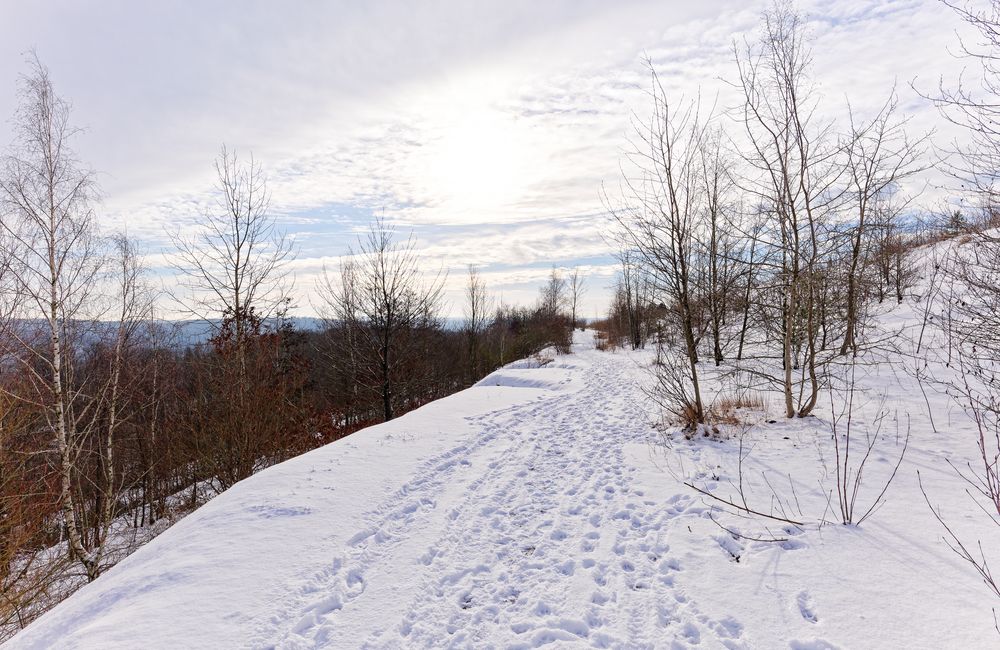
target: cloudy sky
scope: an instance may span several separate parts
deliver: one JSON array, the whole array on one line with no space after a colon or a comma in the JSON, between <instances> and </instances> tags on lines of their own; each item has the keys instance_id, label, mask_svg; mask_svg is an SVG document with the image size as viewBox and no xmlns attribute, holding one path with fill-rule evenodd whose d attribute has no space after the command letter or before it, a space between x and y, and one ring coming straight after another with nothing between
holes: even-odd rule
<instances>
[{"instance_id":1,"label":"cloudy sky","mask_svg":"<svg viewBox=\"0 0 1000 650\"><path fill-rule=\"evenodd\" d=\"M334 266L376 212L415 234L427 267L450 270L450 314L461 315L460 287L468 264L478 264L494 293L509 302L530 302L549 268L580 266L588 276L585 315L594 316L605 309L614 270L600 195L602 182L615 187L632 114L646 112L644 56L650 56L671 92L729 101L725 81L733 78L733 39L753 38L765 3L730 0L621 0L321 2L205 1L176 2L0 0L0 116L14 114L17 76L25 71L24 54L32 46L50 70L58 92L73 102L75 124L87 128L77 143L78 155L101 174L101 220L109 230L124 227L140 239L160 277L171 253L167 231L192 229L211 200L214 158L223 143L260 161L268 174L274 215L298 243L300 253L294 265L299 315L313 315L315 282L324 265ZM937 127L937 142L956 137L910 86L932 90L940 77L955 78L964 64L951 56L960 24L949 9L932 0L828 0L799 3L814 37L815 75L829 113L841 112L848 98L859 111L883 104L894 83L914 133ZM0 123L0 145L11 141L10 124Z\"/></svg>"}]
</instances>

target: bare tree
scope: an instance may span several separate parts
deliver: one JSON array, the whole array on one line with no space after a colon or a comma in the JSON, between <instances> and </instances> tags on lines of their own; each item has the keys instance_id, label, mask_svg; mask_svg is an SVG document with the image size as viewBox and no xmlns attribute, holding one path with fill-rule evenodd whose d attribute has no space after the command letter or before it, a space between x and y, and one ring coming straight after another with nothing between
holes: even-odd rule
<instances>
[{"instance_id":1,"label":"bare tree","mask_svg":"<svg viewBox=\"0 0 1000 650\"><path fill-rule=\"evenodd\" d=\"M615 300L612 317L620 320L618 330L625 333L631 347L634 350L644 346L646 339L646 333L643 328L644 315L642 270L637 260L639 256L632 250L625 243L617 254L621 268L616 282L615 293Z\"/></svg>"},{"instance_id":2,"label":"bare tree","mask_svg":"<svg viewBox=\"0 0 1000 650\"><path fill-rule=\"evenodd\" d=\"M734 201L731 195L734 188L731 166L732 162L723 149L723 133L719 130L708 132L700 150L700 172L703 185L704 201L697 237L704 260L699 271L705 276L702 282L711 333L714 359L717 367L724 360L723 345L723 330L729 306L729 298L735 279L736 244L728 233L728 224L737 221L734 211Z\"/></svg>"},{"instance_id":3,"label":"bare tree","mask_svg":"<svg viewBox=\"0 0 1000 650\"><path fill-rule=\"evenodd\" d=\"M269 210L270 196L262 168L252 157L245 163L224 146L215 162L216 180L216 209L203 215L199 224L200 231L190 236L171 232L170 237L177 250L176 270L181 274L181 285L189 294L174 297L188 314L211 324L214 333L218 334L225 323L231 326L236 344L240 345L251 335L254 322L266 322L287 307L289 289L285 268L295 255L294 243L282 234Z\"/></svg>"},{"instance_id":4,"label":"bare tree","mask_svg":"<svg viewBox=\"0 0 1000 650\"><path fill-rule=\"evenodd\" d=\"M585 278L581 276L579 267L574 267L568 278L567 289L569 306L571 314L571 326L575 329L578 323L578 313L579 305L585 290L584 286L585 282Z\"/></svg>"},{"instance_id":5,"label":"bare tree","mask_svg":"<svg viewBox=\"0 0 1000 650\"><path fill-rule=\"evenodd\" d=\"M554 347L559 354L567 354L571 352L572 346L572 325L566 311L569 305L568 284L559 269L553 266L547 281L539 289L537 314L544 323L543 328L546 332L546 344Z\"/></svg>"},{"instance_id":6,"label":"bare tree","mask_svg":"<svg viewBox=\"0 0 1000 650\"><path fill-rule=\"evenodd\" d=\"M547 280L540 290L540 308L548 315L552 317L558 316L566 307L568 298L567 291L567 282L558 269L554 265Z\"/></svg>"},{"instance_id":7,"label":"bare tree","mask_svg":"<svg viewBox=\"0 0 1000 650\"><path fill-rule=\"evenodd\" d=\"M1000 393L996 379L997 360L1000 356L1000 319L996 307L1000 298L1000 239L986 231L972 234L966 244L953 247L943 259L935 259L931 282L938 287L924 298L933 303L938 313L933 320L938 329L926 332L928 340L943 342L943 351L932 345L926 346L924 357L939 355L939 373L927 372L926 358L915 374L923 390L927 382L941 387L968 416L975 426L976 461L962 464L948 463L966 485L965 492L971 502L970 507L983 514L993 525L1000 525ZM982 542L965 539L947 521L948 515L933 505L931 497L921 483L925 500L944 530L944 540L957 555L972 567L993 594L1000 597L1000 581L992 575L989 555L984 551Z\"/></svg>"},{"instance_id":8,"label":"bare tree","mask_svg":"<svg viewBox=\"0 0 1000 650\"><path fill-rule=\"evenodd\" d=\"M651 77L652 115L648 124L637 122L634 146L627 156L637 171L637 179L625 174L626 207L610 210L620 229L620 236L628 242L627 248L635 251L649 270L657 292L665 297L677 312L679 328L683 337L688 369L687 376L691 386L693 422L704 422L704 410L698 376L698 356L696 328L695 237L699 211L705 203L700 169L700 157L705 138L705 125L700 115L698 102L682 103L678 110L671 101L651 64L647 62Z\"/></svg>"},{"instance_id":9,"label":"bare tree","mask_svg":"<svg viewBox=\"0 0 1000 650\"><path fill-rule=\"evenodd\" d=\"M842 355L852 350L856 353L858 345L857 334L863 297L859 286L862 278L866 252L874 238L875 212L879 199L894 189L896 185L923 168L917 163L923 154L923 143L926 137L911 142L904 130L907 120L897 118L897 99L894 93L873 118L867 123L859 123L851 111L851 132L846 146L849 189L849 195L854 212L855 221L851 227L846 278L846 312L845 333L840 350Z\"/></svg>"},{"instance_id":10,"label":"bare tree","mask_svg":"<svg viewBox=\"0 0 1000 650\"><path fill-rule=\"evenodd\" d=\"M94 293L103 266L91 205L97 193L90 173L76 159L70 143L79 131L69 123L70 105L55 93L49 73L36 56L30 57L31 72L21 79L19 108L14 122L17 139L11 151L4 157L0 183L0 198L10 216L0 221L5 232L6 256L11 266L13 308L18 324L5 339L5 356L18 364L28 380L28 392L11 394L13 398L30 403L42 410L56 449L61 511L72 555L82 564L91 581L99 575L103 537L87 541L78 515L76 467L82 441L96 424L94 411L83 404L94 405L73 380L74 347L82 324L98 300Z\"/></svg>"},{"instance_id":11,"label":"bare tree","mask_svg":"<svg viewBox=\"0 0 1000 650\"><path fill-rule=\"evenodd\" d=\"M764 15L762 38L736 49L738 80L736 85L743 95L742 119L748 144L745 160L756 176L745 187L771 218L772 244L781 259L775 272L780 302L776 322L780 323L783 375L778 381L784 390L786 417L806 417L815 407L821 386L819 350L820 313L823 263L830 242L824 237L827 218L842 193L836 189L843 171L839 161L840 147L833 137L832 124L817 121L816 100L808 74L812 61L802 20L788 4L777 4Z\"/></svg>"},{"instance_id":12,"label":"bare tree","mask_svg":"<svg viewBox=\"0 0 1000 650\"><path fill-rule=\"evenodd\" d=\"M145 270L135 244L125 233L119 233L112 238L113 252L110 271L113 288L115 327L109 356L105 405L106 421L101 460L104 485L100 518L101 529L107 531L112 523L116 498L121 486L121 481L115 474L114 444L117 431L122 422L123 402L127 399L123 376L125 364L131 356L141 330L152 318L155 295L145 277Z\"/></svg>"},{"instance_id":13,"label":"bare tree","mask_svg":"<svg viewBox=\"0 0 1000 650\"><path fill-rule=\"evenodd\" d=\"M931 97L947 120L966 129L967 145L953 145L947 169L964 190L973 210L980 211L981 224L974 224L959 210L949 211L946 234L965 234L941 257L934 256L923 323L916 351L920 353L925 338L936 339L928 327L931 307L941 310L936 322L946 345L940 364L948 369L941 378L926 375L926 364L915 374L922 388L927 380L944 386L951 398L966 412L976 427L977 462L952 467L967 484L966 494L991 523L1000 526L1000 393L996 379L997 360L1000 356L1000 320L997 309L1000 299L1000 240L991 229L973 227L997 225L997 183L1000 173L1000 0L991 0L982 8L945 1L981 38L973 49L960 40L960 54L979 67L978 87L968 87L961 77L953 89L940 82L938 95ZM1000 597L1000 580L994 577L983 544L964 541L945 520L921 484L926 502L945 531L945 540L955 553L973 568L993 595ZM923 356L934 355L934 346L927 345Z\"/></svg>"},{"instance_id":14,"label":"bare tree","mask_svg":"<svg viewBox=\"0 0 1000 650\"><path fill-rule=\"evenodd\" d=\"M964 129L968 139L966 144L953 144L945 165L952 175L965 187L971 190L971 194L982 207L993 211L997 203L997 183L1000 178L1000 103L994 100L1000 95L1000 0L989 0L981 5L942 0L949 7L978 34L980 40L973 47L959 39L958 54L979 68L976 83L969 85L964 78L959 78L953 87L947 86L944 79L940 80L937 93L925 96L936 104L945 118Z\"/></svg>"},{"instance_id":15,"label":"bare tree","mask_svg":"<svg viewBox=\"0 0 1000 650\"><path fill-rule=\"evenodd\" d=\"M190 465L194 474L199 472L227 487L276 458L273 431L281 426L274 418L285 407L290 407L289 418L299 417L290 403L263 404L258 396L273 396L291 385L284 380L295 373L280 372L275 357L282 345L281 329L291 301L286 267L295 255L294 243L282 234L269 210L270 196L264 171L252 156L246 163L223 145L216 161L216 201L214 209L202 214L196 234L169 234L177 251L174 267L180 275L178 285L186 293L176 292L172 298L190 315L205 322L211 331L211 354L200 360L195 379L202 384L204 399L197 400L180 424L188 431L185 442L197 462ZM191 475L191 503L197 503L199 475Z\"/></svg>"},{"instance_id":16,"label":"bare tree","mask_svg":"<svg viewBox=\"0 0 1000 650\"><path fill-rule=\"evenodd\" d=\"M758 215L753 215L746 226L739 226L743 245L738 264L739 270L738 274L743 282L741 289L742 296L741 323L737 347L736 360L740 362L743 358L753 302L753 296L761 271L761 267L767 266L766 254L769 248L763 240L763 235L766 226L765 219Z\"/></svg>"},{"instance_id":17,"label":"bare tree","mask_svg":"<svg viewBox=\"0 0 1000 650\"><path fill-rule=\"evenodd\" d=\"M438 327L439 312L445 278L441 273L425 278L421 271L413 235L401 243L394 240L395 230L381 218L375 218L365 239L359 240L358 248L341 267L342 280L339 284L326 277L319 288L330 319L340 320L356 334L358 368L364 379L376 385L381 399L383 420L393 419L396 409L396 386L402 380L398 371L412 360L413 355L422 353L417 335L422 330Z\"/></svg>"},{"instance_id":18,"label":"bare tree","mask_svg":"<svg viewBox=\"0 0 1000 650\"><path fill-rule=\"evenodd\" d=\"M468 338L468 352L470 381L474 381L479 375L479 349L480 339L488 323L488 315L491 309L491 301L484 281L475 265L470 265L468 271L468 279L465 290L466 300L465 310L466 322L465 326Z\"/></svg>"},{"instance_id":19,"label":"bare tree","mask_svg":"<svg viewBox=\"0 0 1000 650\"><path fill-rule=\"evenodd\" d=\"M895 199L893 192L877 197L872 206L871 218L872 244L874 251L874 262L878 276L875 290L879 303L883 302L888 295L893 295L899 304L903 302L905 290L911 287L915 279L915 270L910 257L911 248L906 241L901 222L902 211L906 204Z\"/></svg>"}]
</instances>

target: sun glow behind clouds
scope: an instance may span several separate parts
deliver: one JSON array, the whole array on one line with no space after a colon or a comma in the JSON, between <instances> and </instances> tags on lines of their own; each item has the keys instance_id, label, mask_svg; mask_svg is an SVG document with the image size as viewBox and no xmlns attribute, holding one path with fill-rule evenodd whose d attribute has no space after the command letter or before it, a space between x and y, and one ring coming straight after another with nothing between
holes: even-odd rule
<instances>
[{"instance_id":1,"label":"sun glow behind clouds","mask_svg":"<svg viewBox=\"0 0 1000 650\"><path fill-rule=\"evenodd\" d=\"M443 127L441 135L423 148L417 173L423 177L430 195L437 197L437 205L446 214L453 215L463 221L477 221L508 209L524 192L529 179L527 173L532 155L524 127L512 116L490 107L457 112L455 121Z\"/></svg>"}]
</instances>

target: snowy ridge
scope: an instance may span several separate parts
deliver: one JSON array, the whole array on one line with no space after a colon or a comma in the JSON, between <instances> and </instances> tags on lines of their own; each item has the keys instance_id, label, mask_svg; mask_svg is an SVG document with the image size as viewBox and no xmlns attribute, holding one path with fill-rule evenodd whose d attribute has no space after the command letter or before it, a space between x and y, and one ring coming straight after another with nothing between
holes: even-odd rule
<instances>
[{"instance_id":1,"label":"snowy ridge","mask_svg":"<svg viewBox=\"0 0 1000 650\"><path fill-rule=\"evenodd\" d=\"M755 522L725 520L682 479L728 494L737 452L731 444L666 436L653 427L655 413L641 389L653 353L598 352L589 333L577 333L575 352L544 365L529 361L508 365L467 390L262 472L222 494L31 625L5 648L317 648L533 648L537 647L718 648L990 647L996 640L988 599L965 566L944 547L933 518L917 492L916 468L937 502L961 498L961 487L941 459L968 457L968 423L939 403L948 429L933 437L919 421L923 397L895 371L872 371L871 386L892 391L894 407L913 416L913 448L884 508L864 528L771 526L781 543L757 542L730 534L719 523L757 535ZM766 469L787 477L802 511L818 520L826 505L821 417L758 426L751 473ZM988 543L997 535L970 517L960 523ZM891 325L910 324L909 308L885 317ZM878 451L878 464L892 463L893 449Z\"/></svg>"}]
</instances>

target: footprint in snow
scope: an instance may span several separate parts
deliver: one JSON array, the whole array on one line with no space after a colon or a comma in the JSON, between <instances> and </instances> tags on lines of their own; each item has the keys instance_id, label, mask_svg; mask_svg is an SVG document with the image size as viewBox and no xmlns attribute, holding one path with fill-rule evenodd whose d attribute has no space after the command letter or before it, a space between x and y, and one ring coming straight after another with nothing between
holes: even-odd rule
<instances>
[{"instance_id":1,"label":"footprint in snow","mask_svg":"<svg viewBox=\"0 0 1000 650\"><path fill-rule=\"evenodd\" d=\"M681 635L687 639L690 644L699 644L701 639L701 634L697 627L692 623L688 621L681 630Z\"/></svg>"},{"instance_id":2,"label":"footprint in snow","mask_svg":"<svg viewBox=\"0 0 1000 650\"><path fill-rule=\"evenodd\" d=\"M568 560L556 566L556 571L562 575L567 576L572 576L575 571L575 562L572 560Z\"/></svg>"},{"instance_id":3,"label":"footprint in snow","mask_svg":"<svg viewBox=\"0 0 1000 650\"><path fill-rule=\"evenodd\" d=\"M736 639L742 636L743 630L743 625L731 617L727 616L714 624L713 626L716 632L720 637L727 638Z\"/></svg>"},{"instance_id":4,"label":"footprint in snow","mask_svg":"<svg viewBox=\"0 0 1000 650\"><path fill-rule=\"evenodd\" d=\"M818 623L818 618L815 612L815 604L811 595L806 591L801 591L797 597L797 602L800 613L802 615L803 619L811 623Z\"/></svg>"},{"instance_id":5,"label":"footprint in snow","mask_svg":"<svg viewBox=\"0 0 1000 650\"><path fill-rule=\"evenodd\" d=\"M679 619L674 610L667 606L662 604L657 607L658 622L660 626L666 628L678 622Z\"/></svg>"},{"instance_id":6,"label":"footprint in snow","mask_svg":"<svg viewBox=\"0 0 1000 650\"><path fill-rule=\"evenodd\" d=\"M349 571L346 577L346 584L348 588L348 596L352 598L356 597L365 591L365 587L364 579L360 570L354 569Z\"/></svg>"}]
</instances>

